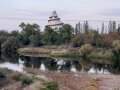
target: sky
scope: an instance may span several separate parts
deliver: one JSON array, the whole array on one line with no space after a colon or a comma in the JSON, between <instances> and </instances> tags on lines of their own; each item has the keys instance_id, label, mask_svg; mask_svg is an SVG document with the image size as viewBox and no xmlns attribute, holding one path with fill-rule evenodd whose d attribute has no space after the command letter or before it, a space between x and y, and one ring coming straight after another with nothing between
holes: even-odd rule
<instances>
[{"instance_id":1,"label":"sky","mask_svg":"<svg viewBox=\"0 0 120 90\"><path fill-rule=\"evenodd\" d=\"M62 22L72 24L70 25L76 26L74 25L80 21L88 20L89 21L109 21L111 20L120 21L120 0L0 0L0 29L4 29L9 31L16 30L20 30L19 25L21 22L30 23L36 23L40 25L42 30L43 30L45 25L46 25L49 18L52 12L52 11L56 10ZM98 28L96 27L100 27L101 23L91 22L90 23L91 27ZM119 21L118 23L120 23Z\"/></svg>"}]
</instances>

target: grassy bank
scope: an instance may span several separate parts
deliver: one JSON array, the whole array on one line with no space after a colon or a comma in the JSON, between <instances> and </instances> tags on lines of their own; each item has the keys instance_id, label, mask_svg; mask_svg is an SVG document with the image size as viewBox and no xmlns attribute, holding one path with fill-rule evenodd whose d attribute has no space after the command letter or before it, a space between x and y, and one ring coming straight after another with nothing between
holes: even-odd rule
<instances>
[{"instance_id":1,"label":"grassy bank","mask_svg":"<svg viewBox=\"0 0 120 90\"><path fill-rule=\"evenodd\" d=\"M74 58L72 59L77 58L81 58L81 55L78 53L64 53L60 54L50 54L50 57L61 58Z\"/></svg>"},{"instance_id":2,"label":"grassy bank","mask_svg":"<svg viewBox=\"0 0 120 90\"><path fill-rule=\"evenodd\" d=\"M42 48L32 47L28 47L26 48L22 48L18 49L18 53L21 54L34 54L32 55L37 54L50 54L52 52L48 49Z\"/></svg>"},{"instance_id":3,"label":"grassy bank","mask_svg":"<svg viewBox=\"0 0 120 90\"><path fill-rule=\"evenodd\" d=\"M32 47L29 47L25 48L20 48L18 51L19 54L29 56L41 56L39 57L44 56L46 57L46 54L48 58L50 55L50 57L61 58L81 58L81 56L79 52L79 48L64 49L50 48L44 48L46 47L38 48ZM98 48L94 48L90 54L89 53L88 58L95 59L99 59L110 60L114 59L114 57L111 50L109 49Z\"/></svg>"}]
</instances>

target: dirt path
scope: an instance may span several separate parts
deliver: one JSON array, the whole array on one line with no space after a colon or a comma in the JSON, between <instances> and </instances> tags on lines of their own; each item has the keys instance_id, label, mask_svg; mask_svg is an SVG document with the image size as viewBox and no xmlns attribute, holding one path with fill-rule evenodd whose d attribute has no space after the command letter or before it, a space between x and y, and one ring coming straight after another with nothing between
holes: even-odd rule
<instances>
[{"instance_id":1,"label":"dirt path","mask_svg":"<svg viewBox=\"0 0 120 90\"><path fill-rule=\"evenodd\" d=\"M76 75L68 73L65 73L51 72L50 71L42 72L41 71L34 69L35 70L31 69L27 69L28 72L30 72L43 75L48 77L59 83L59 90L120 90L120 75L104 75L100 74L102 75L94 74L82 74Z\"/></svg>"},{"instance_id":2,"label":"dirt path","mask_svg":"<svg viewBox=\"0 0 120 90\"><path fill-rule=\"evenodd\" d=\"M66 73L51 72L47 71L48 72L42 72L38 70L28 69L27 70L30 74L31 72L34 73L43 75L50 78L55 81L58 82L59 86L59 90L98 90L97 81L95 81L95 79L89 77L85 74L84 76L84 74L82 75L76 76L72 74ZM92 88L90 89L85 89L87 88Z\"/></svg>"},{"instance_id":3,"label":"dirt path","mask_svg":"<svg viewBox=\"0 0 120 90\"><path fill-rule=\"evenodd\" d=\"M99 82L100 86L100 90L120 90L120 74L119 76L117 75L105 75L101 76L101 81Z\"/></svg>"}]
</instances>

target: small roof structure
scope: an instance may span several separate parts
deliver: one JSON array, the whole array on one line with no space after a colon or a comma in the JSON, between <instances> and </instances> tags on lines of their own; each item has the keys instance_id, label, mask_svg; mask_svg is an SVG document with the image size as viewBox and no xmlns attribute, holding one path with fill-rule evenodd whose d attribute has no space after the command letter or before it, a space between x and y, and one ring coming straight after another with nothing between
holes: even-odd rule
<instances>
[{"instance_id":1,"label":"small roof structure","mask_svg":"<svg viewBox=\"0 0 120 90\"><path fill-rule=\"evenodd\" d=\"M53 11L52 15L50 16L53 17L58 17L57 13L55 12L57 11Z\"/></svg>"}]
</instances>

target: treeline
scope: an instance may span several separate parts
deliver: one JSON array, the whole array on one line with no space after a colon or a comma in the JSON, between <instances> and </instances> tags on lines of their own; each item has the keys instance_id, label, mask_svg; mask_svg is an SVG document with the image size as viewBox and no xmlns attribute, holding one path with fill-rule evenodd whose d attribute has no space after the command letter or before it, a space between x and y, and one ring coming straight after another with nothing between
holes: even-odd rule
<instances>
[{"instance_id":1,"label":"treeline","mask_svg":"<svg viewBox=\"0 0 120 90\"><path fill-rule=\"evenodd\" d=\"M0 33L0 53L6 54L10 53L11 54L16 52L16 51L20 46L19 41L17 37L18 37L19 32L17 31L8 32L4 30L1 30Z\"/></svg>"},{"instance_id":2,"label":"treeline","mask_svg":"<svg viewBox=\"0 0 120 90\"><path fill-rule=\"evenodd\" d=\"M90 45L104 48L108 48L112 47L112 43L117 40L120 40L120 27L117 28L116 22L114 21L110 21L108 26L108 30L106 31L104 23L102 23L101 28L101 30L95 29L90 28L89 24L86 20L83 24L83 25L80 23L76 24L76 26L74 29L71 25L67 24L64 24L57 32L55 31L51 28L46 26L45 30L43 36L44 34L43 40L44 44L50 44L52 45L57 44L62 45L60 44L66 45L70 45L72 47L79 47L84 44L92 44Z\"/></svg>"},{"instance_id":3,"label":"treeline","mask_svg":"<svg viewBox=\"0 0 120 90\"><path fill-rule=\"evenodd\" d=\"M40 26L36 24L32 24L26 23L28 24L22 23L18 26L23 30L21 31L16 31L8 32L4 30L1 30L0 33L0 49L2 53L7 53L7 54L11 53L15 53L16 51L19 47L30 46L34 47L46 45L62 45L74 47L79 47L84 44L91 44L93 46L108 48L110 48L115 40L120 40L120 27L118 28L116 28L116 23L114 22L110 22L109 27L110 30L106 33L105 34L104 24L102 24L102 29L100 33L100 30L97 30L90 28L89 24L86 20L83 25L81 30L81 25L80 23L76 25L76 28L74 28L70 25L69 24L65 24L57 31L56 31L48 26L46 26L43 32L40 30Z\"/></svg>"}]
</instances>

